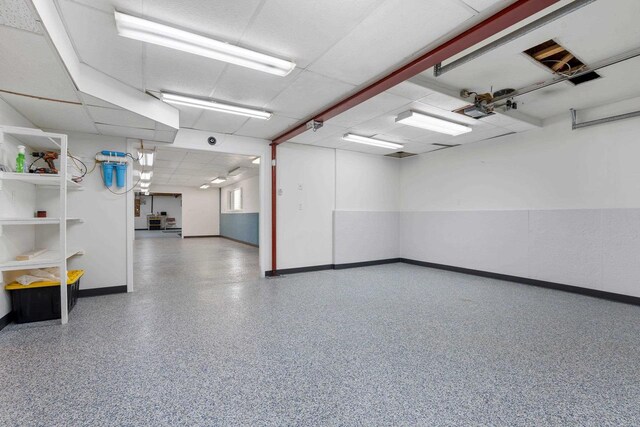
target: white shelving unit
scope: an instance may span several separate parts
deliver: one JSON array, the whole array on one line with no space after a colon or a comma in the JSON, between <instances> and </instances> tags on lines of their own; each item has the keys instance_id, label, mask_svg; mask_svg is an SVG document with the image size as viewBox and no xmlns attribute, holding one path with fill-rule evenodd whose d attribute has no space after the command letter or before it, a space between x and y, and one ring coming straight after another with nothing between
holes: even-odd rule
<instances>
[{"instance_id":1,"label":"white shelving unit","mask_svg":"<svg viewBox=\"0 0 640 427\"><path fill-rule=\"evenodd\" d=\"M18 140L30 149L38 151L54 151L59 152L59 173L55 175L42 175L26 173L0 172L0 191L4 191L6 182L19 182L35 186L39 189L55 191L59 192L58 204L55 217L49 218L17 217L3 217L0 209L0 231L6 227L23 226L39 227L44 226L58 225L59 229L57 241L53 243L49 242L45 248L45 252L26 261L17 261L13 259L0 259L0 272L4 273L37 268L58 267L61 279L60 293L61 305L61 324L68 323L67 298L67 287L61 284L66 283L67 271L67 260L72 257L84 254L80 248L67 248L67 227L74 223L79 223L83 222L81 218L71 218L67 216L67 201L68 191L82 190L82 186L72 181L67 174L68 156L67 143L67 135L44 132L38 129L0 126L1 142L8 135ZM20 206L21 211L36 211L36 206ZM10 239L9 234L15 237L16 233L2 233L2 239ZM41 249L37 238L35 238L33 249ZM25 203L19 197L15 203ZM6 242L11 246L11 241Z\"/></svg>"}]
</instances>

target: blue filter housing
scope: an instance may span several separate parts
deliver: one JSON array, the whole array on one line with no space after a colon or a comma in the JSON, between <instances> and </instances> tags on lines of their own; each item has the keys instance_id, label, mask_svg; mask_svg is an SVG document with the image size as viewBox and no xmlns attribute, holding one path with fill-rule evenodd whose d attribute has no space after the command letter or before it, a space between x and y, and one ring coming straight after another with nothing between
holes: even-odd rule
<instances>
[{"instance_id":1,"label":"blue filter housing","mask_svg":"<svg viewBox=\"0 0 640 427\"><path fill-rule=\"evenodd\" d=\"M104 185L107 187L111 187L113 181L113 177L114 171L116 164L112 162L103 162L102 164L102 168Z\"/></svg>"},{"instance_id":2,"label":"blue filter housing","mask_svg":"<svg viewBox=\"0 0 640 427\"><path fill-rule=\"evenodd\" d=\"M119 188L125 187L126 183L126 176L127 164L125 163L117 163L116 165L115 163L116 179L116 186Z\"/></svg>"}]
</instances>

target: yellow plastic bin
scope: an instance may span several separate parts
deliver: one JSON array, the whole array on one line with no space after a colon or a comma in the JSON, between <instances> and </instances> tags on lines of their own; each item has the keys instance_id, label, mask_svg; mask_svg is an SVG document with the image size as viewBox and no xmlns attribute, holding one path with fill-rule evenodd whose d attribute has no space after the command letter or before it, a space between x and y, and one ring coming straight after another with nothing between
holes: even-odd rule
<instances>
[{"instance_id":1,"label":"yellow plastic bin","mask_svg":"<svg viewBox=\"0 0 640 427\"><path fill-rule=\"evenodd\" d=\"M60 306L60 283L57 281L43 281L25 285L15 282L10 283L5 286L5 290L10 291L11 295L13 316L16 323L24 323L56 319L60 318L61 313ZM80 282L80 278L84 275L84 270L71 270L67 272L67 295L68 311L70 312L75 305L78 297Z\"/></svg>"}]
</instances>

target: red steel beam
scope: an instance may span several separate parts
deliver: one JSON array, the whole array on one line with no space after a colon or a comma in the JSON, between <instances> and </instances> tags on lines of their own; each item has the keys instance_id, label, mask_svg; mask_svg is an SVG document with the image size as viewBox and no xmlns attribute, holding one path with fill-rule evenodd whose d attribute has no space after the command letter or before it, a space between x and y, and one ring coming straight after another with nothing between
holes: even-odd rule
<instances>
[{"instance_id":1,"label":"red steel beam","mask_svg":"<svg viewBox=\"0 0 640 427\"><path fill-rule=\"evenodd\" d=\"M386 76L333 105L312 117L315 121L326 121L334 117L415 76L459 53L556 3L561 0L519 0L511 5L457 36L407 64ZM306 131L306 124L311 118L273 139L273 143L277 145L285 142Z\"/></svg>"},{"instance_id":2,"label":"red steel beam","mask_svg":"<svg viewBox=\"0 0 640 427\"><path fill-rule=\"evenodd\" d=\"M511 5L450 40L403 66L397 70L315 115L311 118L318 121L326 121L419 74L461 52L560 1L561 0L519 0ZM276 199L277 184L276 179L276 155L277 145L281 144L306 131L307 120L273 139L271 144L272 162L272 264L271 275L277 275L277 265L276 261L277 251L276 240L277 223L276 210L277 206Z\"/></svg>"}]
</instances>

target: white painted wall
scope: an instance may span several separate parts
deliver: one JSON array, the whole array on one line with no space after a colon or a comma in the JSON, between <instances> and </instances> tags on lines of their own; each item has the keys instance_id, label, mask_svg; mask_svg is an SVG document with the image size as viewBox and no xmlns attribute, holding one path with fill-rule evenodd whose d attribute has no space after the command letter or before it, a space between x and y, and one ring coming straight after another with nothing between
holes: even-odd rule
<instances>
[{"instance_id":1,"label":"white painted wall","mask_svg":"<svg viewBox=\"0 0 640 427\"><path fill-rule=\"evenodd\" d=\"M568 114L547 121L541 129L431 153L403 160L400 179L401 205L401 251L404 258L519 276L630 295L640 296L640 199L640 146L637 142L640 131L640 118L572 131ZM640 103L637 99L580 113L582 121L635 110Z\"/></svg>"},{"instance_id":2,"label":"white painted wall","mask_svg":"<svg viewBox=\"0 0 640 427\"><path fill-rule=\"evenodd\" d=\"M32 185L15 182L3 182L3 186L0 192L0 214L4 217L19 217L33 215L33 212L19 208L21 206L32 206L35 202L35 190ZM32 248L35 240L35 232L34 227L5 227L0 238L0 260L11 259L20 253ZM33 127L35 126L0 98L0 125ZM17 154L17 146L21 144L9 135L5 138L0 137L0 163L8 166L15 171L15 161ZM10 296L3 286L0 292L0 318L8 314L11 310Z\"/></svg>"},{"instance_id":3,"label":"white painted wall","mask_svg":"<svg viewBox=\"0 0 640 427\"><path fill-rule=\"evenodd\" d=\"M335 150L336 172L336 210L353 211L396 211L399 207L399 191L401 159L390 158L379 155L364 154L345 150Z\"/></svg>"},{"instance_id":4,"label":"white painted wall","mask_svg":"<svg viewBox=\"0 0 640 427\"><path fill-rule=\"evenodd\" d=\"M278 208L277 215L278 269L292 268L333 264L333 211L335 207L335 150L331 149L297 144L283 144L278 149L278 167L277 172L278 194L277 198Z\"/></svg>"},{"instance_id":5,"label":"white painted wall","mask_svg":"<svg viewBox=\"0 0 640 427\"><path fill-rule=\"evenodd\" d=\"M253 176L220 188L221 194L221 209L222 213L255 213L259 212L260 203L260 199L259 176ZM228 201L229 193L238 188L242 188L242 193L243 207L241 211L237 211L233 212L228 209Z\"/></svg>"},{"instance_id":6,"label":"white painted wall","mask_svg":"<svg viewBox=\"0 0 640 427\"><path fill-rule=\"evenodd\" d=\"M68 247L84 249L85 255L70 259L69 269L85 269L85 275L81 282L81 289L120 286L127 285L127 195L114 194L104 187L100 170L98 166L91 175L86 176L82 183L84 191L68 192L68 216L84 218L84 223L70 226L68 230ZM103 150L127 151L126 138L87 134L69 133L69 149L73 155L81 158L91 169L96 152ZM110 189L117 193L122 193L125 189L118 189L114 186ZM131 167L127 171L131 175Z\"/></svg>"},{"instance_id":7,"label":"white painted wall","mask_svg":"<svg viewBox=\"0 0 640 427\"><path fill-rule=\"evenodd\" d=\"M152 213L151 209L152 205L152 196L153 198L153 213L163 212L167 212L167 216L175 218L176 224L173 228L182 228L182 197L152 195L146 196L141 196L140 212L140 216L134 218L134 224L136 229L147 229L147 215Z\"/></svg>"},{"instance_id":8,"label":"white painted wall","mask_svg":"<svg viewBox=\"0 0 640 427\"><path fill-rule=\"evenodd\" d=\"M219 235L219 188L210 188L205 190L193 187L175 186L155 185L151 183L150 192L182 194L182 237ZM154 196L154 211L160 211L156 207Z\"/></svg>"}]
</instances>

